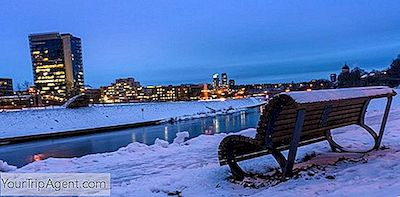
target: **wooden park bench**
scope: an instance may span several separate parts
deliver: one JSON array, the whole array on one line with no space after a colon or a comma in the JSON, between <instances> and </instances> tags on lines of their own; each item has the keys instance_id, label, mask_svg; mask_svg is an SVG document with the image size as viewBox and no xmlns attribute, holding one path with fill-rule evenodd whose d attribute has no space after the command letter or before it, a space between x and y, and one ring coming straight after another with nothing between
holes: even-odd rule
<instances>
[{"instance_id":1,"label":"wooden park bench","mask_svg":"<svg viewBox=\"0 0 400 197\"><path fill-rule=\"evenodd\" d=\"M380 87L367 87L357 88L335 89L282 93L275 96L271 99L265 107L260 117L255 138L248 137L237 135L230 135L224 138L219 146L219 156L220 166L228 164L235 179L241 180L247 175L238 164L238 162L270 154L275 158L280 167L284 179L291 176L298 147L301 146L327 140L334 152L367 152L379 148L381 143L391 104L392 98L396 93L393 89L386 87L378 86ZM334 141L331 135L331 130L349 125L358 125L366 130L374 139L374 145L371 149L363 151L355 151L347 150ZM366 112L371 99L387 98L387 102L379 132L376 132L364 122ZM288 155L286 159L281 152L288 149Z\"/></svg>"}]
</instances>

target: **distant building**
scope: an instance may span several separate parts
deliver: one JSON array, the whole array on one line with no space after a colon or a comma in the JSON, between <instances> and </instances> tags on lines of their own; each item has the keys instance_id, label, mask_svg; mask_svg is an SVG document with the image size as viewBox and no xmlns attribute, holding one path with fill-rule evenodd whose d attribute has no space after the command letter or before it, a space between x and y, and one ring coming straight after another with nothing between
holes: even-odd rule
<instances>
[{"instance_id":1,"label":"distant building","mask_svg":"<svg viewBox=\"0 0 400 197\"><path fill-rule=\"evenodd\" d=\"M137 92L138 90L138 95L137 97L139 101L151 101L153 99L153 95L155 95L157 94L157 92L155 88L155 86L149 86L145 87L141 86L143 87L138 87ZM158 96L154 96L156 97Z\"/></svg>"},{"instance_id":2,"label":"distant building","mask_svg":"<svg viewBox=\"0 0 400 197\"><path fill-rule=\"evenodd\" d=\"M84 94L88 96L90 103L98 103L100 102L101 94L101 93L100 89L93 88L89 86L85 87L85 89Z\"/></svg>"},{"instance_id":3,"label":"distant building","mask_svg":"<svg viewBox=\"0 0 400 197\"><path fill-rule=\"evenodd\" d=\"M38 98L38 96L27 94L23 94L25 95L20 95L4 96L0 96L0 109L19 109L29 107L35 107L40 106L40 98Z\"/></svg>"},{"instance_id":4,"label":"distant building","mask_svg":"<svg viewBox=\"0 0 400 197\"><path fill-rule=\"evenodd\" d=\"M338 79L338 83L339 87L351 87L352 85L352 78L350 73L350 69L348 65L346 63L342 68L342 72L339 74Z\"/></svg>"},{"instance_id":5,"label":"distant building","mask_svg":"<svg viewBox=\"0 0 400 197\"><path fill-rule=\"evenodd\" d=\"M342 67L342 71L339 75L337 79L338 81L338 87L341 88L353 87L357 87L362 85L361 80L362 73L366 72L361 70L362 69L357 68L353 69L350 73L350 69L348 65L346 64Z\"/></svg>"},{"instance_id":6,"label":"distant building","mask_svg":"<svg viewBox=\"0 0 400 197\"><path fill-rule=\"evenodd\" d=\"M138 99L141 101L176 101L177 99L177 87L175 86L170 85L168 86L163 86L159 85L161 86L151 86L143 87L138 90L139 92L139 94Z\"/></svg>"},{"instance_id":7,"label":"distant building","mask_svg":"<svg viewBox=\"0 0 400 197\"><path fill-rule=\"evenodd\" d=\"M186 84L178 87L177 88L177 100L183 101L198 100L203 99L203 98L207 97L208 91L208 85L206 84Z\"/></svg>"},{"instance_id":8,"label":"distant building","mask_svg":"<svg viewBox=\"0 0 400 197\"><path fill-rule=\"evenodd\" d=\"M177 87L170 85L168 86L157 86L157 92L158 100L161 101L176 101L177 99Z\"/></svg>"},{"instance_id":9,"label":"distant building","mask_svg":"<svg viewBox=\"0 0 400 197\"><path fill-rule=\"evenodd\" d=\"M33 34L29 35L29 40L34 79L34 83L39 93L47 102L51 101L62 102L71 97L84 91L84 80L83 65L81 43L81 39L70 34L50 33L46 33L42 34Z\"/></svg>"},{"instance_id":10,"label":"distant building","mask_svg":"<svg viewBox=\"0 0 400 197\"><path fill-rule=\"evenodd\" d=\"M163 86L159 85L161 86L152 86L142 87L138 88L138 97L137 97L139 101L176 101L177 99L177 91L176 93L177 88L176 87L171 85L167 86Z\"/></svg>"},{"instance_id":11,"label":"distant building","mask_svg":"<svg viewBox=\"0 0 400 197\"><path fill-rule=\"evenodd\" d=\"M229 79L229 85L228 83L229 87L230 88L234 88L236 84L235 85L235 80L231 79L230 81Z\"/></svg>"},{"instance_id":12,"label":"distant building","mask_svg":"<svg viewBox=\"0 0 400 197\"><path fill-rule=\"evenodd\" d=\"M155 86L139 87L138 90L138 97L137 97L139 101L182 101L199 100L204 98L204 94L208 94L203 92L204 88L208 90L208 89L204 87L208 85L198 84L181 84L183 85L175 86L170 85L166 86Z\"/></svg>"},{"instance_id":13,"label":"distant building","mask_svg":"<svg viewBox=\"0 0 400 197\"><path fill-rule=\"evenodd\" d=\"M12 96L13 94L13 86L12 79L4 78L0 78L0 96Z\"/></svg>"},{"instance_id":14,"label":"distant building","mask_svg":"<svg viewBox=\"0 0 400 197\"><path fill-rule=\"evenodd\" d=\"M0 109L19 109L27 107L37 107L42 106L42 101L40 96L36 94L36 91L34 87L30 87L30 88L21 91L17 91L13 94L8 96L0 96Z\"/></svg>"},{"instance_id":15,"label":"distant building","mask_svg":"<svg viewBox=\"0 0 400 197\"><path fill-rule=\"evenodd\" d=\"M102 87L100 88L101 96L100 100L104 103L123 103L134 102L138 100L138 88L140 87L140 83L134 80L134 78L124 78L120 79L117 79L115 83L113 83L109 86Z\"/></svg>"},{"instance_id":16,"label":"distant building","mask_svg":"<svg viewBox=\"0 0 400 197\"><path fill-rule=\"evenodd\" d=\"M342 68L342 73L350 73L350 67L346 64L344 64Z\"/></svg>"},{"instance_id":17,"label":"distant building","mask_svg":"<svg viewBox=\"0 0 400 197\"><path fill-rule=\"evenodd\" d=\"M333 73L330 75L330 80L333 84L334 83L337 81L337 74Z\"/></svg>"},{"instance_id":18,"label":"distant building","mask_svg":"<svg viewBox=\"0 0 400 197\"><path fill-rule=\"evenodd\" d=\"M342 73L349 73L350 71L350 69L348 65L347 64L344 64L343 68L342 66Z\"/></svg>"},{"instance_id":19,"label":"distant building","mask_svg":"<svg viewBox=\"0 0 400 197\"><path fill-rule=\"evenodd\" d=\"M213 88L215 89L219 88L220 84L219 74L218 76L218 74L214 74L213 77Z\"/></svg>"},{"instance_id":20,"label":"distant building","mask_svg":"<svg viewBox=\"0 0 400 197\"><path fill-rule=\"evenodd\" d=\"M221 76L221 81L222 81L221 85L224 87L228 87L228 77L226 73L222 73Z\"/></svg>"}]
</instances>

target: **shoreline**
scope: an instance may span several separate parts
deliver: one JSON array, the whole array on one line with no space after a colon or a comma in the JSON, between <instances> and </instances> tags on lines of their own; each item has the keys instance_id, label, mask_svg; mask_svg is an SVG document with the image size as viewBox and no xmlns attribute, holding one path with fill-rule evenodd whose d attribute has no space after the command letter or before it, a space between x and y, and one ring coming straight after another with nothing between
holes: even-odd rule
<instances>
[{"instance_id":1,"label":"shoreline","mask_svg":"<svg viewBox=\"0 0 400 197\"><path fill-rule=\"evenodd\" d=\"M134 123L125 124L109 126L93 128L85 129L80 129L68 131L55 132L51 133L47 133L31 135L13 137L9 138L1 138L0 141L0 146L8 145L13 144L20 143L43 140L43 139L50 138L55 139L53 138L69 137L94 134L109 132L125 129L131 128L135 128L148 126L157 125L162 123L162 120L157 120L153 121L150 121Z\"/></svg>"},{"instance_id":2,"label":"shoreline","mask_svg":"<svg viewBox=\"0 0 400 197\"><path fill-rule=\"evenodd\" d=\"M123 124L90 128L65 131L46 133L30 135L11 137L4 138L0 138L0 146L4 146L8 145L28 142L44 140L45 139L55 139L65 137L83 136L86 135L111 132L126 129L143 127L163 124L168 123L170 119L158 119L160 120L155 120L140 122ZM265 103L261 103L257 105L236 109L232 111L223 113L219 112L221 111L215 113L211 115L186 117L186 116L171 118L175 120L174 124L175 123L192 119L197 119L216 116L221 115L235 113L245 110L253 108L258 107Z\"/></svg>"}]
</instances>

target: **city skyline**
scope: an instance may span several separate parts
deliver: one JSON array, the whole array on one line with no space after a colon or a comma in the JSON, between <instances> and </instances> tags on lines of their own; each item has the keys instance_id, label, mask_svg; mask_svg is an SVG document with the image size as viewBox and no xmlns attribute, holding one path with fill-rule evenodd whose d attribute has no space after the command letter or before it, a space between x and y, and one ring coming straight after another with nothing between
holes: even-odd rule
<instances>
[{"instance_id":1,"label":"city skyline","mask_svg":"<svg viewBox=\"0 0 400 197\"><path fill-rule=\"evenodd\" d=\"M19 1L4 5L0 10L4 15L0 21L0 26L4 31L0 32L1 51L0 62L0 77L12 78L15 85L24 81L33 82L27 36L33 33L56 32L67 32L82 38L83 54L85 69L86 84L98 87L111 82L115 79L132 76L146 85L191 83L209 83L211 74L226 72L239 83L258 83L298 81L319 78L328 78L331 72L337 72L342 64L346 62L352 67L359 66L367 69L387 67L400 51L399 28L397 24L400 14L390 10L399 2L392 1L363 3L353 2L345 4L313 1L300 4L293 1L289 6L282 3L264 1L248 3L238 7L239 2L219 2L211 6L212 2L197 3L193 1L155 4L143 2L137 3L126 2L118 5L100 1L97 6L91 1L71 3L53 2L44 6L39 2L35 4ZM61 16L74 10L76 5L80 7L75 14ZM35 12L42 5L43 12ZM49 20L47 16L54 16L54 20ZM19 13L30 13L33 17ZM90 11L94 6L97 11ZM325 20L331 20L328 25ZM63 7L61 11L56 7Z\"/></svg>"},{"instance_id":2,"label":"city skyline","mask_svg":"<svg viewBox=\"0 0 400 197\"><path fill-rule=\"evenodd\" d=\"M66 1L48 0L0 0L0 177L2 182L0 196L112 196L125 197L196 196L200 197L327 196L400 196L400 176L396 176L400 168L400 14L400 0L367 1L363 0L241 0L70 0Z\"/></svg>"}]
</instances>

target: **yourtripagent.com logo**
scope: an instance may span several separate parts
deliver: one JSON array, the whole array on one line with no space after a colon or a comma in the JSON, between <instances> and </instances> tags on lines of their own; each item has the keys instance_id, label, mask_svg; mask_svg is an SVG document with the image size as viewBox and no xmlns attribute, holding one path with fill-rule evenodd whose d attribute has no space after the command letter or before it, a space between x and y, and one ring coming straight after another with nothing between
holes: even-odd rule
<instances>
[{"instance_id":1,"label":"yourtripagent.com logo","mask_svg":"<svg viewBox=\"0 0 400 197\"><path fill-rule=\"evenodd\" d=\"M110 196L110 173L0 173L1 181L0 186L1 190L0 194L3 196L70 196Z\"/></svg>"}]
</instances>

